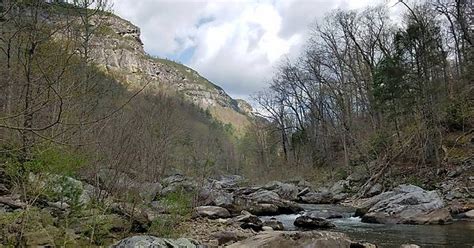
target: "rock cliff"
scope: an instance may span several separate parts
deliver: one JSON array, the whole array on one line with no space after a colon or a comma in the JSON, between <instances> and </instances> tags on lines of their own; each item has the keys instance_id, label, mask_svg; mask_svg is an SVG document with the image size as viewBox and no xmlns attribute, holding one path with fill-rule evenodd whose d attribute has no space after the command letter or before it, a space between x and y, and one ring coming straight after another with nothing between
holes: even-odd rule
<instances>
[{"instance_id":1,"label":"rock cliff","mask_svg":"<svg viewBox=\"0 0 474 248\"><path fill-rule=\"evenodd\" d=\"M213 117L224 124L232 124L236 130L240 130L248 124L248 117L252 115L252 107L243 100L236 100L232 98L222 89L201 76L195 71L183 65L169 60L152 57L145 52L140 37L140 29L131 23L111 14L105 17L93 40L92 45L91 57L98 67L102 69L131 89L139 88L148 83L147 92L151 93L162 90L175 94L210 112Z\"/></svg>"}]
</instances>

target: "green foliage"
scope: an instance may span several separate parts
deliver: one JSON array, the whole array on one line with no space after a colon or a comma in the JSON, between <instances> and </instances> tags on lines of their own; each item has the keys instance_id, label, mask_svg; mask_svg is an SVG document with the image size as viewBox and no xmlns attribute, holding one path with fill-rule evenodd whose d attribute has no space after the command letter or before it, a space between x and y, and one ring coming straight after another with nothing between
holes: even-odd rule
<instances>
[{"instance_id":1,"label":"green foliage","mask_svg":"<svg viewBox=\"0 0 474 248\"><path fill-rule=\"evenodd\" d=\"M183 189L181 189L174 192L170 193L163 197L159 199L161 203L163 203L172 215L188 216L189 217L191 213L192 207L193 192L187 192Z\"/></svg>"},{"instance_id":2,"label":"green foliage","mask_svg":"<svg viewBox=\"0 0 474 248\"><path fill-rule=\"evenodd\" d=\"M168 210L170 214L161 216L153 221L149 229L149 233L161 237L167 237L174 238L179 237L180 231L178 228L178 224L184 220L191 217L192 207L193 192L187 192L182 189L175 192L170 193L165 196L160 198L159 200Z\"/></svg>"},{"instance_id":3,"label":"green foliage","mask_svg":"<svg viewBox=\"0 0 474 248\"><path fill-rule=\"evenodd\" d=\"M459 130L464 130L467 124L469 126L469 120L472 120L474 117L474 107L470 104L472 104L467 97L458 97L448 102L445 108L445 126L454 131Z\"/></svg>"},{"instance_id":4,"label":"green foliage","mask_svg":"<svg viewBox=\"0 0 474 248\"><path fill-rule=\"evenodd\" d=\"M163 215L158 218L155 219L152 223L148 231L149 233L150 234L158 237L171 238L176 238L180 236L180 231L178 227L177 229L177 224L181 222L182 220L183 219L179 216L175 215Z\"/></svg>"}]
</instances>

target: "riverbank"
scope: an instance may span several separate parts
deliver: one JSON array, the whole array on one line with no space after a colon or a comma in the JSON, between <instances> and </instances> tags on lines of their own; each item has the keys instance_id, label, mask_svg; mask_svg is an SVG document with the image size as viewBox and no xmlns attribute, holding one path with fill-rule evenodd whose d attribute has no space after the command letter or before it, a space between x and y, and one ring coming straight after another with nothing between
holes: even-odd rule
<instances>
[{"instance_id":1,"label":"riverbank","mask_svg":"<svg viewBox=\"0 0 474 248\"><path fill-rule=\"evenodd\" d=\"M157 182L141 183L128 178L126 174L109 171L98 174L103 184L95 186L73 178L56 175L32 174L27 181L32 191L23 196L17 189L7 187L0 197L1 214L0 225L4 231L1 240L4 245L13 244L18 238L16 230L22 230L21 243L26 246L68 245L83 246L107 246L131 237L149 235L145 239L157 240L171 242L188 240L185 247L201 244L211 247L241 244L245 247L246 241L257 242L264 247L266 238L272 242L287 242L296 247L307 244L306 241L325 239L330 235L332 242L328 247L346 247L345 245L361 247L397 247L406 243L443 247L452 243L462 247L468 247L474 242L471 238L473 202L472 195L455 193L459 185L447 190L440 189L428 190L412 185L400 185L390 189L374 185L367 193L365 198L361 198L358 192L365 179L354 174L325 187L315 187L305 180L293 180L285 182L274 181L263 185L254 185L237 175L202 180L177 174L165 178ZM470 168L440 184L446 188L451 181L466 180L472 184ZM128 189L127 194L112 194L104 186L113 181L115 189ZM303 243L292 243L296 237L302 237ZM126 241L135 242L141 237ZM106 175L116 175L113 179Z\"/></svg>"}]
</instances>

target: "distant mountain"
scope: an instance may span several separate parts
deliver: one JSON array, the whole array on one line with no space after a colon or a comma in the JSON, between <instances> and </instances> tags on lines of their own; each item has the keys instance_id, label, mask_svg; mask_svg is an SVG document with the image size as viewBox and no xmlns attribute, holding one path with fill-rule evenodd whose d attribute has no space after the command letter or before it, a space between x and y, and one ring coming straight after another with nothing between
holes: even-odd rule
<instances>
[{"instance_id":1,"label":"distant mountain","mask_svg":"<svg viewBox=\"0 0 474 248\"><path fill-rule=\"evenodd\" d=\"M128 21L109 13L101 25L93 41L92 57L97 66L105 71L117 80L132 89L139 88L148 83L147 92L151 93L163 90L181 97L207 111L217 120L225 124L231 124L236 130L241 131L249 123L249 119L252 115L252 107L246 101L233 99L221 88L200 75L194 70L176 62L164 59L152 57L145 52L140 37L140 29Z\"/></svg>"}]
</instances>

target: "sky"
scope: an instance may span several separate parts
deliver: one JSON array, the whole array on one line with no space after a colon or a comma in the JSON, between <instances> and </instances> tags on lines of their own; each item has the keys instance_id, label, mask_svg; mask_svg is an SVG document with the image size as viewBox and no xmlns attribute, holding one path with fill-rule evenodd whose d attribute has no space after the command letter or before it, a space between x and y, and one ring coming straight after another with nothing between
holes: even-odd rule
<instances>
[{"instance_id":1,"label":"sky","mask_svg":"<svg viewBox=\"0 0 474 248\"><path fill-rule=\"evenodd\" d=\"M214 0L114 0L112 6L114 13L132 22L141 29L141 36L146 52L152 55L177 61L192 68L211 81L221 87L232 97L248 100L250 95L265 88L272 77L275 67L285 58L295 58L300 54L307 40L309 27L322 18L329 12L337 8L348 9L358 9L378 2L373 0ZM379 0L378 4L389 4L393 5L393 1Z\"/></svg>"}]
</instances>

